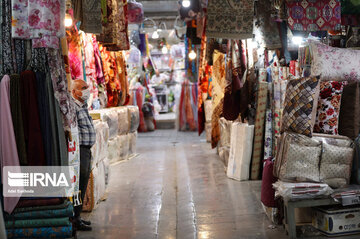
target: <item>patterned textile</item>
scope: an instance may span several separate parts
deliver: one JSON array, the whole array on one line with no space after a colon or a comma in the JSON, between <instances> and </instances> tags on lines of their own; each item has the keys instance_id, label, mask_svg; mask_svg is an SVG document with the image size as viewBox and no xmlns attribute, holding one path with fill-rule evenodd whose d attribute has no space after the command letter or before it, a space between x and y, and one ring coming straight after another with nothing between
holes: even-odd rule
<instances>
[{"instance_id":1,"label":"patterned textile","mask_svg":"<svg viewBox=\"0 0 360 239\"><path fill-rule=\"evenodd\" d=\"M338 134L338 121L340 109L342 90L343 92L343 83L341 82L331 81L333 82L320 82L320 92L318 104L316 122L314 128L314 132L321 133L336 135Z\"/></svg>"},{"instance_id":2,"label":"patterned textile","mask_svg":"<svg viewBox=\"0 0 360 239\"><path fill-rule=\"evenodd\" d=\"M322 79L330 79L353 80L360 81L360 69L358 66L358 62L360 62L360 51L358 50L338 48L328 46L324 44L312 41L310 44L311 54L312 57L311 74L315 76L320 75Z\"/></svg>"},{"instance_id":3,"label":"patterned textile","mask_svg":"<svg viewBox=\"0 0 360 239\"><path fill-rule=\"evenodd\" d=\"M316 113L320 86L319 81L316 77L312 78L307 78L289 81L287 85L285 104L282 121L281 132L290 131L306 135L311 137L316 118Z\"/></svg>"},{"instance_id":4,"label":"patterned textile","mask_svg":"<svg viewBox=\"0 0 360 239\"><path fill-rule=\"evenodd\" d=\"M268 83L264 82L260 82L258 86L257 98L256 117L255 126L253 151L252 155L251 170L251 180L255 180L259 179L260 175L260 163L262 163L262 156L264 132L264 127L265 117L267 98Z\"/></svg>"},{"instance_id":5,"label":"patterned textile","mask_svg":"<svg viewBox=\"0 0 360 239\"><path fill-rule=\"evenodd\" d=\"M103 33L98 36L98 40L106 45L110 47L109 50L116 50L114 51L123 50L129 50L130 46L128 36L128 28L127 11L127 7L126 0L107 0L107 22L103 26Z\"/></svg>"},{"instance_id":6,"label":"patterned textile","mask_svg":"<svg viewBox=\"0 0 360 239\"><path fill-rule=\"evenodd\" d=\"M118 80L120 84L121 93L121 97L119 99L119 105L125 105L126 102L129 97L129 87L128 83L127 74L126 63L124 55L122 52L115 52L116 65Z\"/></svg>"},{"instance_id":7,"label":"patterned textile","mask_svg":"<svg viewBox=\"0 0 360 239\"><path fill-rule=\"evenodd\" d=\"M268 158L273 156L272 148L273 144L273 139L272 120L272 111L269 109L266 110L265 121L266 121L265 126L265 130L264 149L264 160L268 159Z\"/></svg>"},{"instance_id":8,"label":"patterned textile","mask_svg":"<svg viewBox=\"0 0 360 239\"><path fill-rule=\"evenodd\" d=\"M2 8L2 22L1 26L2 30L2 42L1 46L2 50L2 66L3 70L2 74L14 74L15 72L14 68L15 62L13 51L14 47L14 43L11 37L11 0L3 0L2 2L1 0Z\"/></svg>"},{"instance_id":9,"label":"patterned textile","mask_svg":"<svg viewBox=\"0 0 360 239\"><path fill-rule=\"evenodd\" d=\"M81 42L79 33L75 26L66 31L67 40L68 44L68 54L70 70L72 78L72 80L78 80L76 79L84 80L83 66L81 48Z\"/></svg>"},{"instance_id":10,"label":"patterned textile","mask_svg":"<svg viewBox=\"0 0 360 239\"><path fill-rule=\"evenodd\" d=\"M7 237L8 239L17 238L70 238L72 235L72 225L68 226L58 227L48 227L32 228L28 228L8 229L7 232Z\"/></svg>"},{"instance_id":11,"label":"patterned textile","mask_svg":"<svg viewBox=\"0 0 360 239\"><path fill-rule=\"evenodd\" d=\"M254 5L254 0L231 0L223 1L213 0L209 0L207 11L207 16L206 37L221 38L243 39L252 38L253 34L253 27Z\"/></svg>"},{"instance_id":12,"label":"patterned textile","mask_svg":"<svg viewBox=\"0 0 360 239\"><path fill-rule=\"evenodd\" d=\"M73 101L68 90L68 83L66 79L66 75L64 63L63 58L59 50L48 48L45 55L48 59L50 72L52 81L52 85L54 90L54 95L59 104L61 112L64 118L64 128L76 127L77 123L75 109Z\"/></svg>"},{"instance_id":13,"label":"patterned textile","mask_svg":"<svg viewBox=\"0 0 360 239\"><path fill-rule=\"evenodd\" d=\"M254 30L255 38L259 43L263 47L269 49L273 49L282 48L279 31L276 23L271 16L272 9L271 8L271 1L264 0L260 0L255 2L255 9Z\"/></svg>"},{"instance_id":14,"label":"patterned textile","mask_svg":"<svg viewBox=\"0 0 360 239\"><path fill-rule=\"evenodd\" d=\"M5 221L5 226L7 229L20 228L28 228L47 227L51 227L66 226L70 226L71 224L68 217L62 217L64 218L60 218L40 219L34 219L30 220L28 219L11 221Z\"/></svg>"},{"instance_id":15,"label":"patterned textile","mask_svg":"<svg viewBox=\"0 0 360 239\"><path fill-rule=\"evenodd\" d=\"M100 34L102 31L102 25L101 18L102 20L101 9L101 1L99 0L81 0L82 2L82 13L81 30L82 30L88 33Z\"/></svg>"},{"instance_id":16,"label":"patterned textile","mask_svg":"<svg viewBox=\"0 0 360 239\"><path fill-rule=\"evenodd\" d=\"M225 86L225 55L216 50L214 53L213 77L213 81L212 101L213 105L212 124L212 138L211 142L212 144L212 148L216 147L218 142L220 139L220 133L219 120L222 115L223 106L223 102Z\"/></svg>"},{"instance_id":17,"label":"patterned textile","mask_svg":"<svg viewBox=\"0 0 360 239\"><path fill-rule=\"evenodd\" d=\"M288 24L291 30L308 31L340 30L341 22L341 11L340 0L316 0L318 1L306 0L301 1L299 0L287 0L286 4L288 9Z\"/></svg>"}]
</instances>

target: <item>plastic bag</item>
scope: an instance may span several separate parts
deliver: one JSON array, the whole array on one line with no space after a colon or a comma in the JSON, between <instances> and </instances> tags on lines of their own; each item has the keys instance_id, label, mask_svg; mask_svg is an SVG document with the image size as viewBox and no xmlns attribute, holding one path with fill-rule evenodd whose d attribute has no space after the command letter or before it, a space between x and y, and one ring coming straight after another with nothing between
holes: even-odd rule
<instances>
[{"instance_id":1,"label":"plastic bag","mask_svg":"<svg viewBox=\"0 0 360 239\"><path fill-rule=\"evenodd\" d=\"M127 106L128 110L129 122L129 132L131 133L136 132L139 126L140 118L139 112L139 108L136 106Z\"/></svg>"},{"instance_id":2,"label":"plastic bag","mask_svg":"<svg viewBox=\"0 0 360 239\"><path fill-rule=\"evenodd\" d=\"M254 131L254 125L250 126L247 124L236 122L232 124L231 138L230 149L229 161L227 171L227 177L240 181L249 179L249 171L251 159L253 143Z\"/></svg>"},{"instance_id":3,"label":"plastic bag","mask_svg":"<svg viewBox=\"0 0 360 239\"><path fill-rule=\"evenodd\" d=\"M128 133L129 129L129 120L128 111L127 107L120 107L116 108L118 115L118 135L124 135Z\"/></svg>"},{"instance_id":4,"label":"plastic bag","mask_svg":"<svg viewBox=\"0 0 360 239\"><path fill-rule=\"evenodd\" d=\"M137 24L141 24L144 20L144 13L143 6L142 4L135 1L128 1L128 19L129 23Z\"/></svg>"},{"instance_id":5,"label":"plastic bag","mask_svg":"<svg viewBox=\"0 0 360 239\"><path fill-rule=\"evenodd\" d=\"M327 197L333 193L334 192L330 187L330 186L326 184L316 183L290 183L284 182L280 180L273 184L273 185L276 191L275 193L275 197L279 197L280 196L285 200L308 199Z\"/></svg>"},{"instance_id":6,"label":"plastic bag","mask_svg":"<svg viewBox=\"0 0 360 239\"><path fill-rule=\"evenodd\" d=\"M129 135L121 135L120 134L118 143L119 151L119 159L122 160L127 160L129 155Z\"/></svg>"},{"instance_id":7,"label":"plastic bag","mask_svg":"<svg viewBox=\"0 0 360 239\"><path fill-rule=\"evenodd\" d=\"M96 134L96 141L92 148L91 147L93 161L92 159L92 168L94 168L98 162L102 160L107 157L108 151L108 146L109 128L106 122L103 122L99 120L95 120L94 122L94 126Z\"/></svg>"},{"instance_id":8,"label":"plastic bag","mask_svg":"<svg viewBox=\"0 0 360 239\"><path fill-rule=\"evenodd\" d=\"M137 132L133 132L135 133L130 133L129 136L129 157L133 156L134 154L135 156L136 150L137 134Z\"/></svg>"},{"instance_id":9,"label":"plastic bag","mask_svg":"<svg viewBox=\"0 0 360 239\"><path fill-rule=\"evenodd\" d=\"M111 139L115 138L118 134L118 129L119 125L118 114L116 110L116 108L109 108L111 109L106 109L96 110L90 111L90 114L99 114L102 121L107 123L109 128L109 139Z\"/></svg>"}]
</instances>

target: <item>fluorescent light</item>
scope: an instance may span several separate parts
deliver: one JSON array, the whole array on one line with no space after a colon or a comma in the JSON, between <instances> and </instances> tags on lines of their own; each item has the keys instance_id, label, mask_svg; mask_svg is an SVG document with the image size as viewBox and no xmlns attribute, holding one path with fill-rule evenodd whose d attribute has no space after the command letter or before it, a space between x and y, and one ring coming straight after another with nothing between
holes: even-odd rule
<instances>
[{"instance_id":1,"label":"fluorescent light","mask_svg":"<svg viewBox=\"0 0 360 239\"><path fill-rule=\"evenodd\" d=\"M65 27L71 27L73 25L73 21L70 15L67 14L65 17L64 23Z\"/></svg>"},{"instance_id":2,"label":"fluorescent light","mask_svg":"<svg viewBox=\"0 0 360 239\"><path fill-rule=\"evenodd\" d=\"M163 54L167 54L168 52L168 48L165 46L163 46L162 51Z\"/></svg>"},{"instance_id":3,"label":"fluorescent light","mask_svg":"<svg viewBox=\"0 0 360 239\"><path fill-rule=\"evenodd\" d=\"M153 35L152 33L152 38L154 39L158 39L159 37L159 35L157 31L154 31Z\"/></svg>"},{"instance_id":4,"label":"fluorescent light","mask_svg":"<svg viewBox=\"0 0 360 239\"><path fill-rule=\"evenodd\" d=\"M296 45L300 45L303 41L303 37L299 36L293 36L292 38L292 42Z\"/></svg>"},{"instance_id":5,"label":"fluorescent light","mask_svg":"<svg viewBox=\"0 0 360 239\"><path fill-rule=\"evenodd\" d=\"M194 60L197 56L197 55L193 49L189 54L189 56L190 60Z\"/></svg>"},{"instance_id":6,"label":"fluorescent light","mask_svg":"<svg viewBox=\"0 0 360 239\"><path fill-rule=\"evenodd\" d=\"M182 1L182 5L185 9L186 8L190 7L191 3L191 1L189 0L184 0Z\"/></svg>"}]
</instances>

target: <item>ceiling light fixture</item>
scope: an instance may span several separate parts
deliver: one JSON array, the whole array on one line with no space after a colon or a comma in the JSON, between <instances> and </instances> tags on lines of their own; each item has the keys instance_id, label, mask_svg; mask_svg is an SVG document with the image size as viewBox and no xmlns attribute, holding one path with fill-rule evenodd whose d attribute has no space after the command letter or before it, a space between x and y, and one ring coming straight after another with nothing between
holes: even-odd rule
<instances>
[{"instance_id":1,"label":"ceiling light fixture","mask_svg":"<svg viewBox=\"0 0 360 239\"><path fill-rule=\"evenodd\" d=\"M73 21L70 15L68 14L66 14L64 22L65 27L69 28L70 27L73 25Z\"/></svg>"},{"instance_id":2,"label":"ceiling light fixture","mask_svg":"<svg viewBox=\"0 0 360 239\"><path fill-rule=\"evenodd\" d=\"M189 59L192 60L196 59L197 55L194 50L190 50L192 51L189 53Z\"/></svg>"},{"instance_id":3,"label":"ceiling light fixture","mask_svg":"<svg viewBox=\"0 0 360 239\"><path fill-rule=\"evenodd\" d=\"M189 0L184 0L182 1L182 5L185 9L186 8L190 7L191 3L191 1Z\"/></svg>"},{"instance_id":4,"label":"ceiling light fixture","mask_svg":"<svg viewBox=\"0 0 360 239\"><path fill-rule=\"evenodd\" d=\"M159 39L159 34L157 30L153 32L155 33L152 34L152 39Z\"/></svg>"}]
</instances>

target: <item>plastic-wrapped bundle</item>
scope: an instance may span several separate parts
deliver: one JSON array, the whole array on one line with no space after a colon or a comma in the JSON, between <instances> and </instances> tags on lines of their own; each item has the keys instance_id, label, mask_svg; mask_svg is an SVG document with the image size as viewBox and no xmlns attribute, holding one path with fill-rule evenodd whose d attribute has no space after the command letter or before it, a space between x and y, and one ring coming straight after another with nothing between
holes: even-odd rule
<instances>
[{"instance_id":1,"label":"plastic-wrapped bundle","mask_svg":"<svg viewBox=\"0 0 360 239\"><path fill-rule=\"evenodd\" d=\"M129 129L129 122L128 111L127 107L120 107L116 108L118 115L118 135L124 135L128 133Z\"/></svg>"},{"instance_id":2,"label":"plastic-wrapped bundle","mask_svg":"<svg viewBox=\"0 0 360 239\"><path fill-rule=\"evenodd\" d=\"M105 193L106 188L105 185L105 169L103 161L99 162L98 166L93 169L92 171L94 178L94 192L93 190L94 195L94 199L95 205L99 202L104 195Z\"/></svg>"},{"instance_id":3,"label":"plastic-wrapped bundle","mask_svg":"<svg viewBox=\"0 0 360 239\"><path fill-rule=\"evenodd\" d=\"M105 186L107 187L109 183L110 173L110 162L108 158L106 158L103 160L105 171Z\"/></svg>"},{"instance_id":4,"label":"plastic-wrapped bundle","mask_svg":"<svg viewBox=\"0 0 360 239\"><path fill-rule=\"evenodd\" d=\"M106 122L103 122L99 120L94 120L94 125L96 133L96 141L91 150L93 159L92 164L92 168L94 168L98 162L102 160L107 157L108 151L109 128Z\"/></svg>"},{"instance_id":5,"label":"plastic-wrapped bundle","mask_svg":"<svg viewBox=\"0 0 360 239\"><path fill-rule=\"evenodd\" d=\"M120 151L119 156L120 160L124 160L128 159L129 153L129 135L120 135L119 138L118 142L118 146Z\"/></svg>"},{"instance_id":6,"label":"plastic-wrapped bundle","mask_svg":"<svg viewBox=\"0 0 360 239\"><path fill-rule=\"evenodd\" d=\"M212 110L213 112L212 107L212 100L205 100L204 103L205 114L205 118L206 122L211 122Z\"/></svg>"},{"instance_id":7,"label":"plastic-wrapped bundle","mask_svg":"<svg viewBox=\"0 0 360 239\"><path fill-rule=\"evenodd\" d=\"M221 159L224 162L225 166L228 166L228 162L230 150L230 141L231 131L232 121L229 121L224 118L220 118L219 124L220 126L220 140L218 146L218 152Z\"/></svg>"},{"instance_id":8,"label":"plastic-wrapped bundle","mask_svg":"<svg viewBox=\"0 0 360 239\"><path fill-rule=\"evenodd\" d=\"M323 144L320 167L320 181L329 184L333 188L338 188L343 187L349 184L351 175L351 170L353 159L354 152L353 141L349 138L344 136L324 135L314 134L313 138L318 140L322 142Z\"/></svg>"},{"instance_id":9,"label":"plastic-wrapped bundle","mask_svg":"<svg viewBox=\"0 0 360 239\"><path fill-rule=\"evenodd\" d=\"M236 122L232 124L231 135L230 150L229 161L227 171L227 176L230 178L241 181L244 180L249 180L249 171L251 159L253 143L254 131L254 125L250 126L247 124Z\"/></svg>"},{"instance_id":10,"label":"plastic-wrapped bundle","mask_svg":"<svg viewBox=\"0 0 360 239\"><path fill-rule=\"evenodd\" d=\"M135 133L130 133L129 136L129 157L133 156L136 152L136 148L137 136L137 132L133 132Z\"/></svg>"},{"instance_id":11,"label":"plastic-wrapped bundle","mask_svg":"<svg viewBox=\"0 0 360 239\"><path fill-rule=\"evenodd\" d=\"M116 109L117 108L109 108L111 109L106 109L96 110L90 111L90 114L95 117L101 119L102 121L107 123L109 128L109 139L111 139L115 138L118 134L119 121L118 118L118 113Z\"/></svg>"},{"instance_id":12,"label":"plastic-wrapped bundle","mask_svg":"<svg viewBox=\"0 0 360 239\"><path fill-rule=\"evenodd\" d=\"M119 142L120 136L117 136L117 137L108 141L108 158L110 161L110 163L116 162L120 160L119 155L120 157L120 147Z\"/></svg>"},{"instance_id":13,"label":"plastic-wrapped bundle","mask_svg":"<svg viewBox=\"0 0 360 239\"><path fill-rule=\"evenodd\" d=\"M294 133L285 133L281 137L280 142L280 146L278 151L276 157L274 168L274 176L275 176L282 180L292 180L302 182L311 181L315 182L319 182L320 180L319 166L322 147L322 143L314 138L310 138L306 136Z\"/></svg>"},{"instance_id":14,"label":"plastic-wrapped bundle","mask_svg":"<svg viewBox=\"0 0 360 239\"><path fill-rule=\"evenodd\" d=\"M139 112L139 108L136 106L127 106L128 110L129 122L130 125L129 130L130 133L136 132L139 126L140 118Z\"/></svg>"},{"instance_id":15,"label":"plastic-wrapped bundle","mask_svg":"<svg viewBox=\"0 0 360 239\"><path fill-rule=\"evenodd\" d=\"M274 196L278 197L280 196L284 198L284 200L305 199L309 199L327 197L334 192L333 191L327 184L315 183L291 183L283 182L279 180L275 183L273 185L276 191Z\"/></svg>"},{"instance_id":16,"label":"plastic-wrapped bundle","mask_svg":"<svg viewBox=\"0 0 360 239\"><path fill-rule=\"evenodd\" d=\"M211 142L211 136L212 126L211 122L206 122L205 125L206 140L207 142Z\"/></svg>"}]
</instances>

